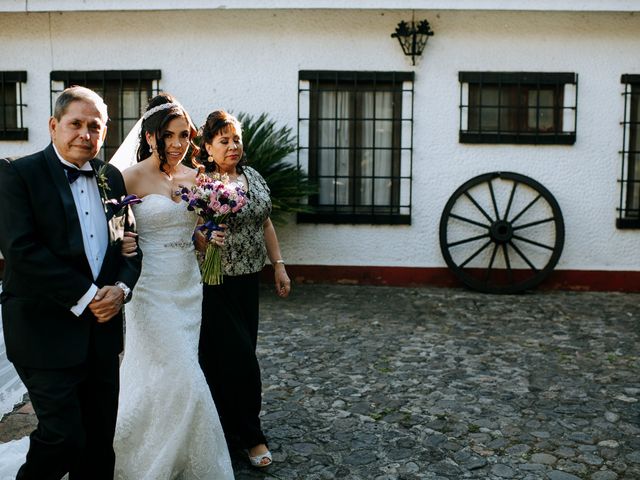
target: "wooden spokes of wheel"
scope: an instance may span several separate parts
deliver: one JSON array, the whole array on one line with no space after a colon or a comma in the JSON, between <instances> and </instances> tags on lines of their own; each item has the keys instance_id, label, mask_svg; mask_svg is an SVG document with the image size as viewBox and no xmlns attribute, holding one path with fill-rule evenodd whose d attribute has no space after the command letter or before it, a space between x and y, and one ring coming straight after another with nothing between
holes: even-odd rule
<instances>
[{"instance_id":1,"label":"wooden spokes of wheel","mask_svg":"<svg viewBox=\"0 0 640 480\"><path fill-rule=\"evenodd\" d=\"M560 207L551 193L538 182L526 176L510 172L493 172L477 176L466 182L456 190L445 205L440 221L439 234L441 251L447 265L458 279L472 289L488 293L515 293L536 287L549 275L559 260L564 244L564 223Z\"/></svg>"}]
</instances>

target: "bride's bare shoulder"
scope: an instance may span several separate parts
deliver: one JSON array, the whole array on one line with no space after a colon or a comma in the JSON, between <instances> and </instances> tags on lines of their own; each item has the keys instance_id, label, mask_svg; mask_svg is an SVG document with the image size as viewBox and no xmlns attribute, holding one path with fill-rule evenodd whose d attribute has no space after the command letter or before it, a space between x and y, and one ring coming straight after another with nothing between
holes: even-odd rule
<instances>
[{"instance_id":1,"label":"bride's bare shoulder","mask_svg":"<svg viewBox=\"0 0 640 480\"><path fill-rule=\"evenodd\" d=\"M122 173L123 176L125 180L125 182L138 176L141 174L141 164L137 163L125 169Z\"/></svg>"},{"instance_id":2,"label":"bride's bare shoulder","mask_svg":"<svg viewBox=\"0 0 640 480\"><path fill-rule=\"evenodd\" d=\"M143 162L137 163L128 168L123 171L123 176L128 193L135 193L139 190L139 186L143 179L145 178L148 167L144 161Z\"/></svg>"}]
</instances>

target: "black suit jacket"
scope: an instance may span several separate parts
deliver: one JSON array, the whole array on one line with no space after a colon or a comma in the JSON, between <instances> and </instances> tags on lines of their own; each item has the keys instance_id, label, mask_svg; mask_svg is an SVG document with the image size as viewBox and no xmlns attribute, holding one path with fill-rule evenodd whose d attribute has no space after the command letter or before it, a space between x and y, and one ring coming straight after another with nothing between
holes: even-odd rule
<instances>
[{"instance_id":1,"label":"black suit jacket","mask_svg":"<svg viewBox=\"0 0 640 480\"><path fill-rule=\"evenodd\" d=\"M1 297L3 326L8 359L17 365L35 368L61 368L76 365L85 360L91 347L100 355L118 354L123 346L122 313L105 323L98 323L88 308L78 318L69 309L87 292L94 280L84 249L81 227L68 181L51 143L45 150L13 161L0 160L0 249L5 259L5 266ZM111 238L98 278L94 282L100 287L122 281L132 289L139 276L142 257L140 250L136 257L122 257L118 238ZM107 165L105 174L109 188L108 197L119 200L126 192L122 174L114 167ZM105 209L111 236L121 237L125 229L133 230L132 217L126 208L125 215L114 215ZM91 164L95 171L106 163L92 159Z\"/></svg>"}]
</instances>

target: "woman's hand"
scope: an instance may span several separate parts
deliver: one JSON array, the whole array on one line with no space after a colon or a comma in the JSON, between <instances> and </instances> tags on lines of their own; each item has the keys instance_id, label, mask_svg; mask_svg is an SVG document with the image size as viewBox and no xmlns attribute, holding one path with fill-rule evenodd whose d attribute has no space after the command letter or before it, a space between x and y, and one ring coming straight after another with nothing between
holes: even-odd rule
<instances>
[{"instance_id":1,"label":"woman's hand","mask_svg":"<svg viewBox=\"0 0 640 480\"><path fill-rule=\"evenodd\" d=\"M121 254L125 257L132 257L137 256L137 234L129 231L125 231L123 239L121 245Z\"/></svg>"},{"instance_id":2,"label":"woman's hand","mask_svg":"<svg viewBox=\"0 0 640 480\"><path fill-rule=\"evenodd\" d=\"M291 289L291 282L287 274L285 267L283 263L276 263L274 266L274 272L276 292L277 295L282 298L286 298L289 294Z\"/></svg>"},{"instance_id":3,"label":"woman's hand","mask_svg":"<svg viewBox=\"0 0 640 480\"><path fill-rule=\"evenodd\" d=\"M196 230L194 233L193 241L194 239L194 245L197 251L201 252L205 252L208 243L205 234L203 234L201 230Z\"/></svg>"},{"instance_id":4,"label":"woman's hand","mask_svg":"<svg viewBox=\"0 0 640 480\"><path fill-rule=\"evenodd\" d=\"M218 226L223 230L214 230L211 234L208 241L205 234L200 230L196 230L194 233L194 244L196 249L201 252L206 252L207 246L211 243L220 247L224 245L224 241L226 233L227 224L222 224Z\"/></svg>"},{"instance_id":5,"label":"woman's hand","mask_svg":"<svg viewBox=\"0 0 640 480\"><path fill-rule=\"evenodd\" d=\"M269 259L272 262L274 270L276 294L282 298L284 298L288 296L291 289L291 282L287 274L280 250L274 226L270 218L267 218L263 224L264 232L264 239Z\"/></svg>"},{"instance_id":6,"label":"woman's hand","mask_svg":"<svg viewBox=\"0 0 640 480\"><path fill-rule=\"evenodd\" d=\"M222 229L220 230L214 230L211 235L210 242L214 244L219 246L223 246L226 234L226 229L227 225L225 224L221 224L218 226Z\"/></svg>"}]
</instances>

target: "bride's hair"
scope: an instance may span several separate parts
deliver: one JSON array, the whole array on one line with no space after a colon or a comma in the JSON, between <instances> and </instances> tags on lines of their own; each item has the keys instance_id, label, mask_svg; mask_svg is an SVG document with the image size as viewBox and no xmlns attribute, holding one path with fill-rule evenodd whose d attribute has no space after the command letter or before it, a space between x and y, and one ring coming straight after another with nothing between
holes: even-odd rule
<instances>
[{"instance_id":1,"label":"bride's hair","mask_svg":"<svg viewBox=\"0 0 640 480\"><path fill-rule=\"evenodd\" d=\"M160 170L163 171L164 166L167 162L165 151L165 144L163 133L167 125L173 118L184 117L189 125L189 149L185 157L185 160L189 159L194 167L200 168L200 165L193 159L199 154L200 150L194 142L194 139L197 135L197 130L186 110L178 103L172 95L162 92L150 100L147 107L146 112L143 116L140 133L139 144L136 157L139 162L151 156L152 152L149 144L146 138L146 131L156 138L156 144L157 154L160 161ZM170 104L163 108L164 104Z\"/></svg>"},{"instance_id":2,"label":"bride's hair","mask_svg":"<svg viewBox=\"0 0 640 480\"><path fill-rule=\"evenodd\" d=\"M217 163L208 160L209 156L204 144L211 144L214 137L221 132L225 132L229 127L233 127L240 136L242 135L242 125L236 117L223 110L215 110L209 114L205 123L200 130L201 141L200 143L201 147L198 158L198 163L204 165L205 172L215 172L217 169ZM243 167L246 163L246 153L243 148L243 153L242 157L236 166L238 173L242 173Z\"/></svg>"}]
</instances>

